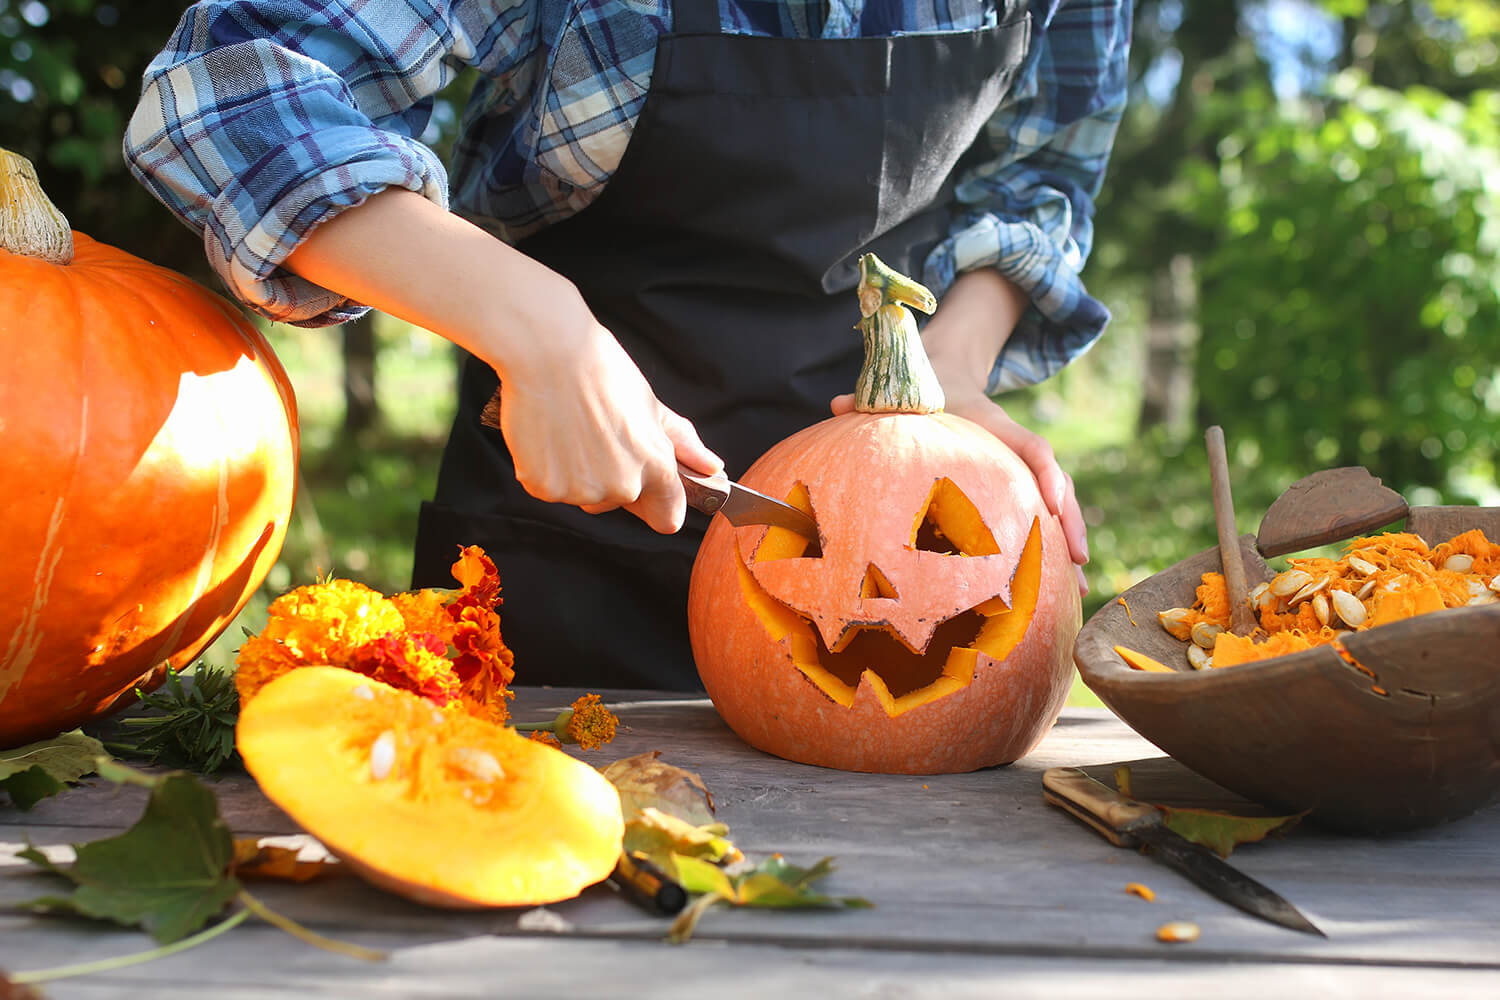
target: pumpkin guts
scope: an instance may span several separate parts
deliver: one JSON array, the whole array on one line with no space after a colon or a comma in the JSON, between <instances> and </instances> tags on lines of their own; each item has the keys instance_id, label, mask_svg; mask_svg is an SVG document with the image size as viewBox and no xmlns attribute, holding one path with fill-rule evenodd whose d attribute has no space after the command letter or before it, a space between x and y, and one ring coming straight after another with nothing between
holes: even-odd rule
<instances>
[{"instance_id":1,"label":"pumpkin guts","mask_svg":"<svg viewBox=\"0 0 1500 1000\"><path fill-rule=\"evenodd\" d=\"M1193 606L1158 612L1161 627L1188 645L1189 660L1195 669L1235 666L1330 644L1346 660L1358 667L1339 641L1347 631L1361 630L1438 610L1500 602L1500 544L1491 542L1476 528L1431 548L1416 534L1396 532L1356 539L1348 544L1343 558L1289 558L1287 570L1251 589L1248 599L1260 625L1250 636L1230 634L1230 606L1222 574L1204 573ZM1157 668L1125 657L1137 670Z\"/></svg>"}]
</instances>

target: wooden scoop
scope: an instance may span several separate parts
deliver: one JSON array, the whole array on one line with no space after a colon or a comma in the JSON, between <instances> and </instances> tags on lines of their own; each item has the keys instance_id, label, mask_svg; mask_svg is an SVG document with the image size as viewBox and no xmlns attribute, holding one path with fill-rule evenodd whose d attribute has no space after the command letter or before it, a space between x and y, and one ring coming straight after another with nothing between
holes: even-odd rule
<instances>
[{"instance_id":1,"label":"wooden scoop","mask_svg":"<svg viewBox=\"0 0 1500 1000\"><path fill-rule=\"evenodd\" d=\"M1248 635L1256 626L1256 620L1249 605L1247 582L1234 514L1224 437L1221 427L1214 425L1207 429L1206 440L1212 483L1213 500L1221 560L1232 614L1231 631L1237 635Z\"/></svg>"}]
</instances>

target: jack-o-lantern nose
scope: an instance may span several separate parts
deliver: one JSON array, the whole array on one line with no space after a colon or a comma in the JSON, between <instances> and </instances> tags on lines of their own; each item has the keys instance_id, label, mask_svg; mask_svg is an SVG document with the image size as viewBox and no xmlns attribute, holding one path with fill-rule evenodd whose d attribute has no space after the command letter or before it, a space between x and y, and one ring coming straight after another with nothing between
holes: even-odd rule
<instances>
[{"instance_id":1,"label":"jack-o-lantern nose","mask_svg":"<svg viewBox=\"0 0 1500 1000\"><path fill-rule=\"evenodd\" d=\"M899 595L895 587L890 583L889 578L873 563L869 563L861 586L860 599L880 598L899 599Z\"/></svg>"}]
</instances>

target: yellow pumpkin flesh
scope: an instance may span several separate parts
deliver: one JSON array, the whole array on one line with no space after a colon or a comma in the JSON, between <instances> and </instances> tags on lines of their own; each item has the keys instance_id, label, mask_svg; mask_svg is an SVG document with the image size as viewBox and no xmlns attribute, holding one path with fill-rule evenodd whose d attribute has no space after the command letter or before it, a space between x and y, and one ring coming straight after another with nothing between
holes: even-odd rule
<instances>
[{"instance_id":1,"label":"yellow pumpkin flesh","mask_svg":"<svg viewBox=\"0 0 1500 1000\"><path fill-rule=\"evenodd\" d=\"M424 699L338 667L302 667L270 681L242 710L236 733L240 755L265 795L357 872L376 885L419 902L457 908L544 904L569 898L611 874L621 848L623 820L617 791L597 770L563 752L461 712L439 710Z\"/></svg>"}]
</instances>

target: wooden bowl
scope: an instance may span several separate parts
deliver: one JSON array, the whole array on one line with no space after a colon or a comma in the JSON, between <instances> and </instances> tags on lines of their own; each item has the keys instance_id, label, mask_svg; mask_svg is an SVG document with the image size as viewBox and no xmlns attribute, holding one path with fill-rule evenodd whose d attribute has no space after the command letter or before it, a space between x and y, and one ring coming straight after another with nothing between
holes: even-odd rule
<instances>
[{"instance_id":1,"label":"wooden bowl","mask_svg":"<svg viewBox=\"0 0 1500 1000\"><path fill-rule=\"evenodd\" d=\"M1413 829L1459 818L1500 800L1500 604L1445 610L1346 635L1348 653L1375 674L1373 679L1325 647L1235 667L1193 671L1186 661L1184 646L1158 625L1157 611L1192 605L1202 573L1221 571L1217 546L1156 574L1105 605L1084 624L1075 647L1075 661L1086 684L1133 729L1181 763L1231 791L1285 814L1307 812L1310 821L1348 832L1377 833ZM1500 507L1413 507L1406 511L1406 528L1432 545L1475 527L1500 541ZM1240 537L1249 587L1272 577L1256 539L1268 535L1264 523L1260 534ZM1148 672L1131 669L1113 649L1118 644L1145 653L1179 672Z\"/></svg>"}]
</instances>

